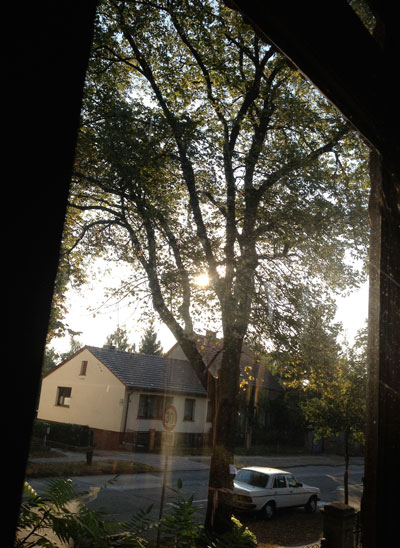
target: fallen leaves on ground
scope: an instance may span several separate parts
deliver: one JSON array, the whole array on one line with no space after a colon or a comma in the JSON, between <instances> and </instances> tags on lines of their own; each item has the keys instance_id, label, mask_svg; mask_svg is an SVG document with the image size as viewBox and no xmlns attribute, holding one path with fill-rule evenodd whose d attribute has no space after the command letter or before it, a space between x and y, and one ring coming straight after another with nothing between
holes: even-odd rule
<instances>
[{"instance_id":1,"label":"fallen leaves on ground","mask_svg":"<svg viewBox=\"0 0 400 548\"><path fill-rule=\"evenodd\" d=\"M302 509L287 509L279 511L273 519L269 521L264 520L260 518L241 520L256 536L258 543L258 548L294 547L295 546L304 545L318 542L322 535L323 528L322 517L320 510L313 514L308 514Z\"/></svg>"}]
</instances>

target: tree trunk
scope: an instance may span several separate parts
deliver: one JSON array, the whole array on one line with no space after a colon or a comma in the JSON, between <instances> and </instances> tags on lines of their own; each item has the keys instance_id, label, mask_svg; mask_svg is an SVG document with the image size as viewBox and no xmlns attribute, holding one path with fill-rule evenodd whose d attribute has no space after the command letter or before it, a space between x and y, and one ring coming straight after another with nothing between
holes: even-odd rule
<instances>
[{"instance_id":1,"label":"tree trunk","mask_svg":"<svg viewBox=\"0 0 400 548\"><path fill-rule=\"evenodd\" d=\"M240 373L239 368L242 343L242 339L235 339L230 341L225 339L221 367L218 376L215 402L216 408L214 423L214 442L210 468L208 502L205 524L206 528L218 532L223 532L231 528L231 509L228 503L233 486L234 473L232 468L234 464L235 436L237 428L237 419L239 406L238 395Z\"/></svg>"}]
</instances>

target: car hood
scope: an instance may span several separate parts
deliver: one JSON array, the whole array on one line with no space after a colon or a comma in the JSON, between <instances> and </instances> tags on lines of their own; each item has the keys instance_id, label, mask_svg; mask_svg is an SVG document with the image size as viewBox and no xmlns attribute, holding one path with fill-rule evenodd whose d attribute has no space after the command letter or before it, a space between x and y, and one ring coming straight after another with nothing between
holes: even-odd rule
<instances>
[{"instance_id":1,"label":"car hood","mask_svg":"<svg viewBox=\"0 0 400 548\"><path fill-rule=\"evenodd\" d=\"M303 489L307 489L305 490L315 493L320 493L320 489L316 487L311 486L303 483L302 485Z\"/></svg>"}]
</instances>

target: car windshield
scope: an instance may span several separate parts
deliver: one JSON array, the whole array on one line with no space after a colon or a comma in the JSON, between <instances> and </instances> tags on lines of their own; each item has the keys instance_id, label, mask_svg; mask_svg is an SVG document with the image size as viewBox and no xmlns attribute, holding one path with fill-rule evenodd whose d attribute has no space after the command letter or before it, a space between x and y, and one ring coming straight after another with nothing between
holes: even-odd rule
<instances>
[{"instance_id":1,"label":"car windshield","mask_svg":"<svg viewBox=\"0 0 400 548\"><path fill-rule=\"evenodd\" d=\"M262 487L262 488L266 487L269 477L267 474L265 474L251 470L241 469L237 473L235 480L239 482L245 483L257 487Z\"/></svg>"}]
</instances>

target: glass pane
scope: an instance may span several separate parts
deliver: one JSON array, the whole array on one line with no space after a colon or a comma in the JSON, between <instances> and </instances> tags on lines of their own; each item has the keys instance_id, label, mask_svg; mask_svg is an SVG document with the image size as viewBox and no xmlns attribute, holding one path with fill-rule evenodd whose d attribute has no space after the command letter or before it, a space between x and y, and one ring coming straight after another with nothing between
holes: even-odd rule
<instances>
[{"instance_id":1,"label":"glass pane","mask_svg":"<svg viewBox=\"0 0 400 548\"><path fill-rule=\"evenodd\" d=\"M105 508L107 516L117 517L120 525L145 506L153 505L151 520L177 509L169 487L177 488L195 509L195 521L211 528L221 523L236 481L263 489L273 471L296 467L303 458L313 467L316 452L344 452L343 410L354 415L357 437L351 450L360 455L365 405L365 330L348 345L335 313L336 295L364 284L368 231L368 150L346 121L296 69L223 2L104 2L100 4L88 71L51 324L31 457L39 467L42 452L59 461L49 473L73 478L74 485L92 489L91 509ZM342 314L349 326L363 327L367 298L362 305ZM60 330L83 334L74 338L56 337ZM276 488L287 486L281 474L273 483ZM250 504L251 494L240 492L242 502ZM322 487L326 477L309 474ZM111 481L115 489L98 489ZM27 469L28 480L38 472ZM330 424L342 425L333 433ZM80 288L83 304L74 287Z\"/></svg>"}]
</instances>

